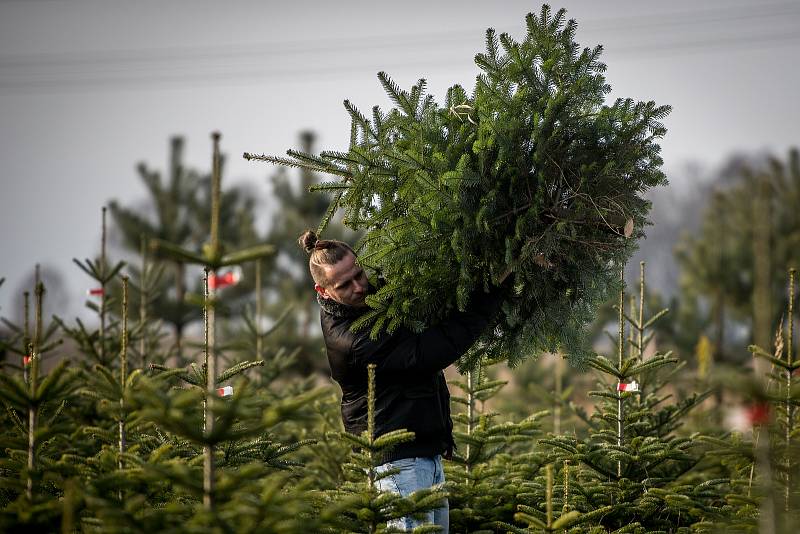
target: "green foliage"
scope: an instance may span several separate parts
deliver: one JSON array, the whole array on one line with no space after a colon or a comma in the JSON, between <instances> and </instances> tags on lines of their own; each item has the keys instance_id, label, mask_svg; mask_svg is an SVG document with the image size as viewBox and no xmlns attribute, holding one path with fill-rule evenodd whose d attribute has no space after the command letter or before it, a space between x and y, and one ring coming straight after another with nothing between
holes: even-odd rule
<instances>
[{"instance_id":1,"label":"green foliage","mask_svg":"<svg viewBox=\"0 0 800 534\"><path fill-rule=\"evenodd\" d=\"M611 506L598 507L589 512L583 513L570 508L567 502L569 495L568 489L569 473L568 465L565 461L563 473L556 472L556 477L563 478L564 482L560 487L554 484L554 474L553 465L549 464L545 467L545 473L524 484L523 487L530 492L544 493L543 505L533 506L524 504L518 505L518 511L514 516L515 522L525 524L524 529L500 520L497 524L515 533L550 533L566 531L571 532L608 532L602 527L589 525L611 511ZM557 494L562 489L564 498L560 499ZM638 523L632 523L627 527L637 527ZM563 506L559 514L558 506L561 502Z\"/></svg>"},{"instance_id":2,"label":"green foliage","mask_svg":"<svg viewBox=\"0 0 800 534\"><path fill-rule=\"evenodd\" d=\"M201 319L201 310L185 300L188 291L201 292L199 281L190 282L185 263L205 264L210 261L217 267L244 261L249 258L238 253L214 257L194 251L202 249L211 231L211 220L212 203L218 212L219 223L216 230L220 239L230 248L241 249L258 243L255 228L255 200L247 191L236 187L218 191L216 203L212 202L212 180L221 178L223 159L218 153L214 172L202 172L186 168L183 162L184 138L176 137L171 139L167 179L162 179L162 173L142 163L136 168L150 196L147 215L138 208L127 207L117 201L110 201L110 209L123 247L147 257L145 266L131 271L134 285L141 289L133 294L133 316L139 313L139 295L148 300L148 307L155 316L171 326L175 334L175 351L184 364L182 342L183 332L187 325ZM240 285L226 290L229 302L240 299L252 289L251 277L246 277ZM143 244L154 247L154 255L142 249ZM152 335L146 335L147 342L152 342ZM269 254L271 247L259 251Z\"/></svg>"},{"instance_id":3,"label":"green foliage","mask_svg":"<svg viewBox=\"0 0 800 534\"><path fill-rule=\"evenodd\" d=\"M30 375L25 377L0 374L0 400L4 413L3 419L8 425L0 436L0 448L4 453L0 458L0 477L2 489L0 493L0 527L4 532L16 528L41 531L56 528L61 514L61 505L56 499L71 473L70 463L66 461L64 452L70 449L70 435L74 427L64 413L65 406L71 402L80 377L64 360L48 373L40 377L41 356L35 353L30 360Z\"/></svg>"},{"instance_id":4,"label":"green foliage","mask_svg":"<svg viewBox=\"0 0 800 534\"><path fill-rule=\"evenodd\" d=\"M276 320L280 318L286 322L281 334L285 345L296 347L297 353L292 367L300 374L305 375L315 371L322 371L326 364L320 353L324 349L319 324L319 312L308 270L309 255L297 245L297 238L309 228L315 228L326 215L330 201L323 195L308 195L309 190L315 190L320 187L326 190L328 186L319 183L321 175L309 169L301 169L296 173L291 173L281 166L270 178L272 200L275 206L265 240L276 245L276 253L262 262L264 279L274 296L266 300L264 308L265 315ZM344 240L353 243L359 235L346 229L337 218L328 222L324 229L324 238ZM315 149L316 136L311 130L299 133L299 150L304 153L312 153ZM288 313L288 306L293 310Z\"/></svg>"},{"instance_id":5,"label":"green foliage","mask_svg":"<svg viewBox=\"0 0 800 534\"><path fill-rule=\"evenodd\" d=\"M300 440L316 437L317 441L299 452L298 457L303 464L298 473L301 478L313 481L314 489L321 491L331 490L340 487L346 480L345 466L349 461L352 451L351 442L340 438L343 431L340 407L340 396L329 390L328 395L314 401L311 408L318 416L313 425L302 422L289 422L283 427L284 434Z\"/></svg>"},{"instance_id":6,"label":"green foliage","mask_svg":"<svg viewBox=\"0 0 800 534\"><path fill-rule=\"evenodd\" d=\"M594 355L587 362L605 379L599 381L600 389L588 392L595 400L594 411L590 416L579 410L588 427L588 436L584 438L556 435L540 440L540 447L551 450L549 456L562 473L555 475L564 481L556 495L563 491L563 500L551 495L542 500L541 483L529 485L516 521L526 524L525 531L547 532L579 525L579 532L599 527L611 531L649 532L691 528L696 523L724 516L723 497L732 485L727 477L707 478L698 467L705 458L698 435L681 436L676 433L690 410L698 406L710 393L696 394L672 403L665 402L672 396L665 392L676 372L678 360L669 353L647 354L651 327L667 313L663 310L644 317L645 287L641 278L639 304L629 316L622 308L625 299L621 291L617 306L619 321L615 359ZM617 384L638 384L634 391L623 391ZM552 509L563 508L563 515L556 521ZM629 326L628 345L625 345L624 327Z\"/></svg>"},{"instance_id":7,"label":"green foliage","mask_svg":"<svg viewBox=\"0 0 800 534\"><path fill-rule=\"evenodd\" d=\"M519 463L530 465L541 459L535 454L525 454L534 447L534 438L539 432L540 419L545 416L546 412L535 413L518 422L498 422L500 414L486 410L486 403L491 402L507 383L500 380L491 380L487 376L490 367L497 363L483 358L477 368L466 372L465 379L454 383L463 391L464 396L454 396L452 400L465 408L454 415L456 447L452 462L446 465L447 486L450 509L450 529L455 532L471 532L492 531L496 523L511 522L519 502L516 488L525 478L518 468ZM501 479L505 479L504 485L496 482Z\"/></svg>"},{"instance_id":8,"label":"green foliage","mask_svg":"<svg viewBox=\"0 0 800 534\"><path fill-rule=\"evenodd\" d=\"M271 246L244 248L255 243L250 199L220 191L221 156L215 144L213 173L205 178L184 171L174 144L169 186L150 170L142 173L154 199L158 222L113 205L133 249L146 233L163 257L178 261L174 274L151 261L133 272L135 326L127 328L127 295L116 290L123 265L109 263L104 249L99 258L75 263L109 293L90 305L101 325L57 319L46 327L41 316L42 285L38 285L35 329L8 323L10 338L0 341L0 349L23 361L3 361L0 378L0 531L7 532L393 532L386 521L432 509L448 496L454 532L797 532L800 506L797 361L794 350L793 282L789 292L787 321L781 320L773 350L759 341L749 347L755 359L771 367L766 379L714 372L727 400L742 398L761 415L749 418L753 430L694 434L684 428L688 416L709 394L682 395L685 363L665 349L660 336L670 336L670 348L691 346L706 323L704 299L743 320L750 312L758 256L743 239L709 262L713 241L726 235L711 215L686 259L698 268L690 297L670 309L686 315L670 323L657 299L646 296L642 279L638 302L625 314L623 296L616 305L620 326L613 355L584 354L584 325L604 295L621 286L615 275L646 223L645 189L663 182L655 140L665 132L658 122L667 109L624 100L608 105L598 49L579 51L573 40L575 25L545 8L530 18L523 42L488 32L486 53L475 58L483 72L471 94L454 85L441 107L424 94L424 81L405 92L383 73L379 78L396 107L386 114L376 107L369 119L347 102L354 133L348 151L312 155L310 140L289 159L264 158L303 168L302 185L335 195L331 205L293 192L284 178L276 179L276 196L291 205L274 222L321 220L323 230L339 206L353 227L367 230L359 248L361 261L388 281L369 300L374 309L363 326L378 331L406 325L418 329L465 305L472 290L500 285L510 276L497 339L483 339L466 363L455 415L456 456L446 464L448 484L405 497L377 490L380 479L393 473L376 469L389 448L413 436L402 430L379 436L341 433L340 400L334 391L288 375L314 314L292 264L306 264L292 243L281 254L296 254L285 269L270 257ZM578 376L556 377L551 388L547 367L514 375L539 385L515 384L517 418L496 401L506 384L486 373L491 363L507 359L512 365L540 351L559 347L599 375L590 410L573 403ZM266 315L260 306L231 304L249 297L248 285L200 298L193 309L184 300L186 260L214 268L262 257L269 291L281 295ZM773 160L767 174L773 196L772 231L789 237L772 248L771 268L796 256L798 152L791 151L787 165ZM202 344L205 361L183 366L191 351L173 351L163 340L162 324L184 325L202 311L210 315L204 334L223 338ZM755 218L750 177L711 209L736 227ZM571 408L570 433L555 431L536 441L544 414L532 406L534 397L553 409ZM58 341L59 329L75 341L68 361L48 362L45 357ZM274 241L292 242L301 229L276 226ZM640 391L620 393L616 385L636 379ZM297 301L305 314L290 318L287 304ZM234 395L219 398L214 388L232 384ZM344 178L317 184L316 171ZM718 416L723 402L702 417ZM215 327L213 316L233 319ZM166 364L178 352L177 370Z\"/></svg>"},{"instance_id":9,"label":"green foliage","mask_svg":"<svg viewBox=\"0 0 800 534\"><path fill-rule=\"evenodd\" d=\"M698 231L683 236L676 247L676 257L681 270L682 300L701 299L710 304L708 318L712 323L709 335L715 343L715 357L731 361L744 360L747 353L730 348L726 342L726 333L732 325L747 329L752 335L766 336L766 340L752 340L763 345L768 344L770 325L776 324L787 304L783 283L785 269L800 263L800 220L796 207L800 201L800 152L794 147L783 160L772 156L762 163L732 161L723 174L724 183L714 194L704 211L702 224ZM766 322L756 325L757 314L764 314Z\"/></svg>"},{"instance_id":10,"label":"green foliage","mask_svg":"<svg viewBox=\"0 0 800 534\"><path fill-rule=\"evenodd\" d=\"M643 303L617 314L628 330L614 356L593 355L588 364L602 379L591 395L594 411L574 410L587 426L573 435L553 434L537 440L543 413L529 407L516 421L497 410L496 400L507 384L489 373L493 361L484 360L455 383L465 395L454 398L457 454L446 466L446 489L433 489L406 498L378 491L376 483L388 473L376 470L387 448L411 436L403 431L375 437L342 434L338 397L328 388L314 390L305 382L286 376L283 358L293 352L279 349L282 324L262 333L249 314L241 330L227 329L215 352L223 364L212 385L234 384L232 397L208 396L209 370L203 363L172 370L158 363L143 368L140 357L130 358L130 372L123 374L128 346L138 341L127 335L127 315L110 308L106 344L109 366L92 365L90 357L69 367L63 362L41 378L29 365L29 381L10 365L0 375L1 424L0 439L0 527L3 531L184 532L392 532L386 521L436 507L445 495L449 499L453 532L689 532L794 532L800 497L793 483L800 467L796 429L797 383L790 372L798 367L793 350L792 311L779 331L773 352L753 345L755 356L774 365L770 385L719 375L719 381L753 403L770 405L771 419L752 436L736 432L709 436L680 432L688 414L707 394L671 399L683 365L670 353L652 352L653 334L666 311L650 312L653 302L639 285ZM214 465L213 507L205 504L204 464L210 456ZM36 409L32 470L28 468L30 408ZM638 381L640 392L618 393L616 383ZM578 379L572 375L559 398L567 402ZM258 337L266 348L261 359L250 361ZM124 424L126 443L120 446L119 422ZM552 395L542 397L547 405L555 404ZM433 532L437 528L429 525L416 532Z\"/></svg>"},{"instance_id":11,"label":"green foliage","mask_svg":"<svg viewBox=\"0 0 800 534\"><path fill-rule=\"evenodd\" d=\"M2 348L10 353L17 355L21 360L26 356L30 354L30 346L32 342L32 336L30 330L26 333L25 328L15 324L3 317L2 322L9 329L11 336L6 340L2 341ZM39 349L39 353L44 357L62 343L62 339L58 336L61 325L60 321L55 317L53 321L44 326L38 341ZM8 362L3 362L3 366L12 369L19 370L23 369L25 363L18 365Z\"/></svg>"},{"instance_id":12,"label":"green foliage","mask_svg":"<svg viewBox=\"0 0 800 534\"><path fill-rule=\"evenodd\" d=\"M753 376L725 376L720 378L744 394L748 428L740 428L729 440L705 438L706 442L722 457L721 465L729 471L740 493L726 496L726 503L729 514L713 526L728 528L734 527L743 532L774 531L779 532L794 532L800 525L800 495L796 482L800 476L800 431L797 427L797 409L800 404L800 388L795 378L795 370L800 367L795 359L794 334L795 269L790 269L785 332L783 317L778 325L773 353L755 345L748 347L755 359L762 359L770 364L765 377Z\"/></svg>"},{"instance_id":13,"label":"green foliage","mask_svg":"<svg viewBox=\"0 0 800 534\"><path fill-rule=\"evenodd\" d=\"M97 330L88 329L81 320L76 318L77 328L67 326L61 318L53 316L55 321L69 337L71 337L92 360L102 366L110 366L114 353L118 348L114 343L115 337L107 335L118 325L112 321L108 323L109 309L115 307L118 302L117 297L109 294L113 283L117 281L119 274L126 264L121 261L112 265L108 260L106 252L107 229L106 222L106 208L102 207L101 237L101 254L95 261L87 258L82 262L73 257L73 262L95 282L91 290L100 292L97 296L99 302L96 303L90 299L85 302L85 306L97 315L99 326Z\"/></svg>"},{"instance_id":14,"label":"green foliage","mask_svg":"<svg viewBox=\"0 0 800 534\"><path fill-rule=\"evenodd\" d=\"M666 132L661 122L670 108L624 98L604 105L609 88L603 75L606 66L599 61L601 47L581 51L574 39L576 23L544 6L539 14L528 14L523 41L487 30L486 51L474 58L481 72L471 95L457 84L449 89L442 105L425 95L426 82L422 79L408 91L401 90L387 74L379 73L379 81L396 107L387 113L376 107L368 118L347 100L344 105L352 119L352 142L347 152L325 151L318 156L291 150L288 158L244 155L249 158L341 176L334 206L343 208L345 224L366 232L359 246L359 261L385 278L386 286L367 301L375 312L365 316L362 327L374 325L372 333L405 325L418 330L465 306L472 290L497 285L508 276L513 276L514 290L508 293L500 326L482 345L494 356L503 355L515 363L525 356L561 348L577 363L586 356L583 329L595 308L616 287L614 275L634 248L632 237L641 237L650 204L641 195L651 187L665 183L657 141Z\"/></svg>"}]
</instances>

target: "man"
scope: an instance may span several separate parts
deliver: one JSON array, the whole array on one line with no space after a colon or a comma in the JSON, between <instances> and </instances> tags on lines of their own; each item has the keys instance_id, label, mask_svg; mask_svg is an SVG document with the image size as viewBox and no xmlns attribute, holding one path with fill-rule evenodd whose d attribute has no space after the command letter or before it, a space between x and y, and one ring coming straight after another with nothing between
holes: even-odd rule
<instances>
[{"instance_id":1,"label":"man","mask_svg":"<svg viewBox=\"0 0 800 534\"><path fill-rule=\"evenodd\" d=\"M450 456L454 446L447 385L442 371L464 354L487 327L499 304L499 295L475 292L467 311L454 313L446 320L418 334L402 327L392 334L383 333L376 341L369 338L369 330L351 333L351 323L369 309L364 301L371 287L350 245L340 241L319 239L310 230L300 237L299 244L310 254L309 265L321 311L321 324L332 376L342 389L341 411L345 429L357 435L367 429L367 364L376 363L375 437L403 428L415 433L415 440L397 445L384 458L378 472L399 468L399 473L378 480L378 488L405 496L417 490L444 483L441 455ZM430 513L425 523L435 523L448 532L448 506L446 500L442 507ZM423 523L408 517L389 524L397 528L411 529Z\"/></svg>"}]
</instances>

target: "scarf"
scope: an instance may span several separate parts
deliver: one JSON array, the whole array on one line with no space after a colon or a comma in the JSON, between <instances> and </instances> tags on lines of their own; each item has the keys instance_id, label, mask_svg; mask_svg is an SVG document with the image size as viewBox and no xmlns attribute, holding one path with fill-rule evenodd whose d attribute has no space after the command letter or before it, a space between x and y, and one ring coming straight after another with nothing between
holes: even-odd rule
<instances>
[{"instance_id":1,"label":"scarf","mask_svg":"<svg viewBox=\"0 0 800 534\"><path fill-rule=\"evenodd\" d=\"M358 317L364 313L364 312L370 308L360 308L344 304L337 302L332 299L326 299L317 293L317 301L323 311L337 318L346 318L350 319Z\"/></svg>"}]
</instances>

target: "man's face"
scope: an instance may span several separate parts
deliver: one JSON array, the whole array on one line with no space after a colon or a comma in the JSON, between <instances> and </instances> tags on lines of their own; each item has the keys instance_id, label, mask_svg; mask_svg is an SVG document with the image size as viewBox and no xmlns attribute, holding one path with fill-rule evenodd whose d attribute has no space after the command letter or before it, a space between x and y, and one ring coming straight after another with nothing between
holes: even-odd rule
<instances>
[{"instance_id":1,"label":"man's face","mask_svg":"<svg viewBox=\"0 0 800 534\"><path fill-rule=\"evenodd\" d=\"M330 299L343 304L356 307L366 307L364 300L367 295L368 287L368 281L363 269L357 264L355 255L349 253L336 264L324 266L326 277L329 282L325 288L315 284L315 289L323 298Z\"/></svg>"}]
</instances>

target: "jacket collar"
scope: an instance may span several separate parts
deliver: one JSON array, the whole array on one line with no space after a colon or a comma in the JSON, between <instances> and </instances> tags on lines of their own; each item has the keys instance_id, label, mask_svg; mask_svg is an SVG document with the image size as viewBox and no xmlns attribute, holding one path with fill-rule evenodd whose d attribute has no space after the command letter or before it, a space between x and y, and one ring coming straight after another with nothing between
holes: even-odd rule
<instances>
[{"instance_id":1,"label":"jacket collar","mask_svg":"<svg viewBox=\"0 0 800 534\"><path fill-rule=\"evenodd\" d=\"M363 314L368 308L360 308L344 304L337 302L332 299L325 299L318 294L316 295L317 301L323 311L337 318L354 318Z\"/></svg>"}]
</instances>

